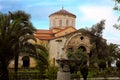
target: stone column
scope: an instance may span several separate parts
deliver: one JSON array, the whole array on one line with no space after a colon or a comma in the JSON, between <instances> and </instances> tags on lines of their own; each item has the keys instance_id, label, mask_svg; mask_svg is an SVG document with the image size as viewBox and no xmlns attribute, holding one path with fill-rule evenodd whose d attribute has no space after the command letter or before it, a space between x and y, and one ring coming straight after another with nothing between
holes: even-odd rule
<instances>
[{"instance_id":1,"label":"stone column","mask_svg":"<svg viewBox=\"0 0 120 80\"><path fill-rule=\"evenodd\" d=\"M57 60L56 60L59 66L59 70L57 74L57 80L71 80L71 75L70 73L69 62L70 64L69 60L65 59L59 59Z\"/></svg>"}]
</instances>

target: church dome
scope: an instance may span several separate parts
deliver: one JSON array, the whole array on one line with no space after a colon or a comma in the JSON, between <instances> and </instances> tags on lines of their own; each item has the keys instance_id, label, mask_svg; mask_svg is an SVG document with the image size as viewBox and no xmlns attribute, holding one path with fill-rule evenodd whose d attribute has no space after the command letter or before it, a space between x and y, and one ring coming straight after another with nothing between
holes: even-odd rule
<instances>
[{"instance_id":1,"label":"church dome","mask_svg":"<svg viewBox=\"0 0 120 80\"><path fill-rule=\"evenodd\" d=\"M76 18L76 15L73 14L63 9L62 9L58 11L54 13L53 13L50 15L48 16L50 17L54 15L66 15Z\"/></svg>"}]
</instances>

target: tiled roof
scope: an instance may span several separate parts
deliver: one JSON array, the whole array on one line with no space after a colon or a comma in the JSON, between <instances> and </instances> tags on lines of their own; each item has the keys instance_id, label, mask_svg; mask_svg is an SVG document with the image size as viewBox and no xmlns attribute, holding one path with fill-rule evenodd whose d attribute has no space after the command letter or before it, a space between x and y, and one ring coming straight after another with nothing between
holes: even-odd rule
<instances>
[{"instance_id":1,"label":"tiled roof","mask_svg":"<svg viewBox=\"0 0 120 80\"><path fill-rule=\"evenodd\" d=\"M52 34L54 33L50 30L38 30L34 33L37 34Z\"/></svg>"},{"instance_id":2,"label":"tiled roof","mask_svg":"<svg viewBox=\"0 0 120 80\"><path fill-rule=\"evenodd\" d=\"M67 27L63 29L59 30L61 31L55 32L57 33L67 30L69 28L74 28L72 29L76 30L74 27L70 26L68 27Z\"/></svg>"},{"instance_id":3,"label":"tiled roof","mask_svg":"<svg viewBox=\"0 0 120 80\"><path fill-rule=\"evenodd\" d=\"M51 36L36 36L38 39L43 40L49 40L55 37Z\"/></svg>"},{"instance_id":4,"label":"tiled roof","mask_svg":"<svg viewBox=\"0 0 120 80\"><path fill-rule=\"evenodd\" d=\"M53 15L68 15L76 18L76 15L73 14L63 9L60 10L50 15L49 16L49 17Z\"/></svg>"},{"instance_id":5,"label":"tiled roof","mask_svg":"<svg viewBox=\"0 0 120 80\"><path fill-rule=\"evenodd\" d=\"M37 30L34 35L39 39L44 40L48 40L58 38L52 35L53 34L54 34L51 30ZM69 28L73 28L76 32L76 29L75 28L70 26L71 27L66 27L65 29L61 29L61 30L55 33L55 34L61 32ZM46 36L40 35L42 34L46 34ZM62 36L64 36L63 34ZM60 37L59 35L58 37ZM74 31L73 30L73 32L74 32ZM71 31L71 33L72 33L72 32ZM66 35L66 34L65 33L65 35Z\"/></svg>"}]
</instances>

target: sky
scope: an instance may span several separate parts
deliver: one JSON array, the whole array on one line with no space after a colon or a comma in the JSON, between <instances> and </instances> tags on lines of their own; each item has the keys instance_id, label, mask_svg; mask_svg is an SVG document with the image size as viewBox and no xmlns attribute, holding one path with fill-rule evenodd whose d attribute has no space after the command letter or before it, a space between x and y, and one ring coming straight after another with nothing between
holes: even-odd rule
<instances>
[{"instance_id":1,"label":"sky","mask_svg":"<svg viewBox=\"0 0 120 80\"><path fill-rule=\"evenodd\" d=\"M116 23L120 23L120 22L117 22L117 20L120 15L119 16L120 12L118 11L114 11L113 9L115 2L114 4L113 0L79 0L0 0L0 12L4 13L8 13L8 11L14 12L15 11L21 10L26 12L27 13L31 15L31 21L34 27L38 29L49 29L49 15L53 13L62 9L62 7L66 10L76 15L76 27L77 29L89 27L88 28L92 27L92 25L94 25L104 19L105 20L106 20L105 24L105 28L103 32L103 39L104 37L107 41L107 43L112 43L119 44L120 46L120 30L113 28L113 25Z\"/></svg>"}]
</instances>

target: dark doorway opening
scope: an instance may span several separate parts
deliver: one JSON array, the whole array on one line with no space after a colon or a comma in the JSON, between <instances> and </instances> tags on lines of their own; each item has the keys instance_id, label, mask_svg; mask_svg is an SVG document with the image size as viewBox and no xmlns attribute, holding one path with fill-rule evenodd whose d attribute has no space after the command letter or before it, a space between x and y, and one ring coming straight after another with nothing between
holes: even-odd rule
<instances>
[{"instance_id":1,"label":"dark doorway opening","mask_svg":"<svg viewBox=\"0 0 120 80\"><path fill-rule=\"evenodd\" d=\"M22 58L23 64L22 66L28 68L30 65L30 60L29 56L25 56Z\"/></svg>"}]
</instances>

